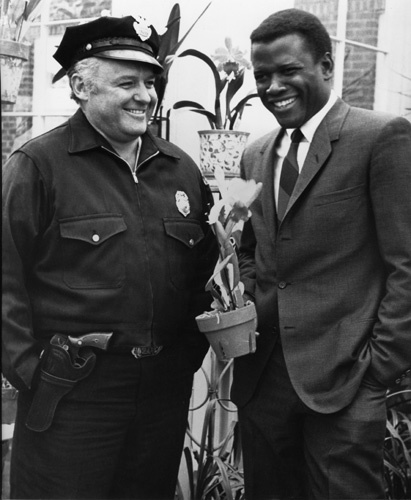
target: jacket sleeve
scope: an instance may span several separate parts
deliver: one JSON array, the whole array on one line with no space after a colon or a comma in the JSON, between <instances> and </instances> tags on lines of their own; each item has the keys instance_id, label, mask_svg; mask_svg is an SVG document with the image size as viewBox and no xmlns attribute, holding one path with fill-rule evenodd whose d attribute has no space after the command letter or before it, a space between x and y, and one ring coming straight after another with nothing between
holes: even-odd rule
<instances>
[{"instance_id":1,"label":"jacket sleeve","mask_svg":"<svg viewBox=\"0 0 411 500\"><path fill-rule=\"evenodd\" d=\"M28 289L30 281L30 271L34 264L44 222L46 191L44 184L31 159L22 152L12 154L3 171L2 204L3 213L2 220L2 279L3 293L2 316L2 372L12 385L21 390L30 388L34 373L39 363L39 347L33 336L31 307Z\"/></svg>"},{"instance_id":2,"label":"jacket sleeve","mask_svg":"<svg viewBox=\"0 0 411 500\"><path fill-rule=\"evenodd\" d=\"M391 385L396 378L397 383L411 372L411 162L411 124L403 118L397 118L390 121L382 130L375 146L371 160L370 179L370 189L379 248L387 273L385 292L378 310L378 320L375 325L370 345L372 358L370 370L373 376L385 385Z\"/></svg>"}]
</instances>

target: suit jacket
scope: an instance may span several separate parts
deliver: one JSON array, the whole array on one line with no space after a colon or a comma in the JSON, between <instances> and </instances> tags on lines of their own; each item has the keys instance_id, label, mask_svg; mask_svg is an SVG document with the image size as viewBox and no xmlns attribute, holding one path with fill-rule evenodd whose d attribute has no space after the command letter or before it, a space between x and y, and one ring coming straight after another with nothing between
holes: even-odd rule
<instances>
[{"instance_id":1,"label":"suit jacket","mask_svg":"<svg viewBox=\"0 0 411 500\"><path fill-rule=\"evenodd\" d=\"M339 99L320 124L315 134L283 220L278 225L274 199L273 169L278 131L261 138L246 149L242 161L242 177L264 183L262 193L251 207L252 217L244 228L240 257L241 271L246 293L255 297L260 332L256 353L236 359L231 399L239 406L245 405L254 392L278 336L281 340L287 367L294 388L304 403L316 411L327 413L338 411L352 400L365 373L387 387L411 373L411 124L403 118L351 107Z\"/></svg>"}]
</instances>

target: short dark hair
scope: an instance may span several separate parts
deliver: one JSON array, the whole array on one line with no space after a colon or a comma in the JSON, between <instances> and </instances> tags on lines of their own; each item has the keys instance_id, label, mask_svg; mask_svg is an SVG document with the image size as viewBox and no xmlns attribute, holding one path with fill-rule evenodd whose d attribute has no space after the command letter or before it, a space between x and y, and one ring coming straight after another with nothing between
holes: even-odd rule
<instances>
[{"instance_id":1,"label":"short dark hair","mask_svg":"<svg viewBox=\"0 0 411 500\"><path fill-rule=\"evenodd\" d=\"M308 12L298 9L291 8L279 11L272 14L261 23L251 34L250 38L252 43L265 42L270 42L276 39L287 35L296 33L302 35L310 48L316 62L327 52L332 53L332 46L330 37L325 27L316 16Z\"/></svg>"}]
</instances>

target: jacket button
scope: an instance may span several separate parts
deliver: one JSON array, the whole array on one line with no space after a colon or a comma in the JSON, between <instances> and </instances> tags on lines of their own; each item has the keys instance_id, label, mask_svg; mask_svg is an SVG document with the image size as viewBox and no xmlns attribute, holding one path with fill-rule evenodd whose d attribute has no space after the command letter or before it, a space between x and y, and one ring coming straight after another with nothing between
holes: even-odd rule
<instances>
[{"instance_id":1,"label":"jacket button","mask_svg":"<svg viewBox=\"0 0 411 500\"><path fill-rule=\"evenodd\" d=\"M280 281L278 284L278 288L283 289L285 289L287 287L287 283L284 281Z\"/></svg>"},{"instance_id":2,"label":"jacket button","mask_svg":"<svg viewBox=\"0 0 411 500\"><path fill-rule=\"evenodd\" d=\"M92 239L94 242L98 242L100 240L100 236L97 234L93 234Z\"/></svg>"},{"instance_id":3,"label":"jacket button","mask_svg":"<svg viewBox=\"0 0 411 500\"><path fill-rule=\"evenodd\" d=\"M192 239L189 240L189 245L192 246L194 245L194 240Z\"/></svg>"}]
</instances>

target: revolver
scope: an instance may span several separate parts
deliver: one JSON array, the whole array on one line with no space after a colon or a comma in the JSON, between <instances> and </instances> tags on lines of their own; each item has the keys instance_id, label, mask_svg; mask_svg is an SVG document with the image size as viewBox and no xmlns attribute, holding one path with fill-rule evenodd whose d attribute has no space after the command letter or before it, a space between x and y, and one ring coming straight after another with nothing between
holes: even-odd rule
<instances>
[{"instance_id":1,"label":"revolver","mask_svg":"<svg viewBox=\"0 0 411 500\"><path fill-rule=\"evenodd\" d=\"M85 360L81 355L80 350L85 347L92 347L107 350L109 341L113 334L113 332L93 332L76 337L59 333L55 334L50 341L50 344L61 347L69 353L74 366L82 366Z\"/></svg>"}]
</instances>

